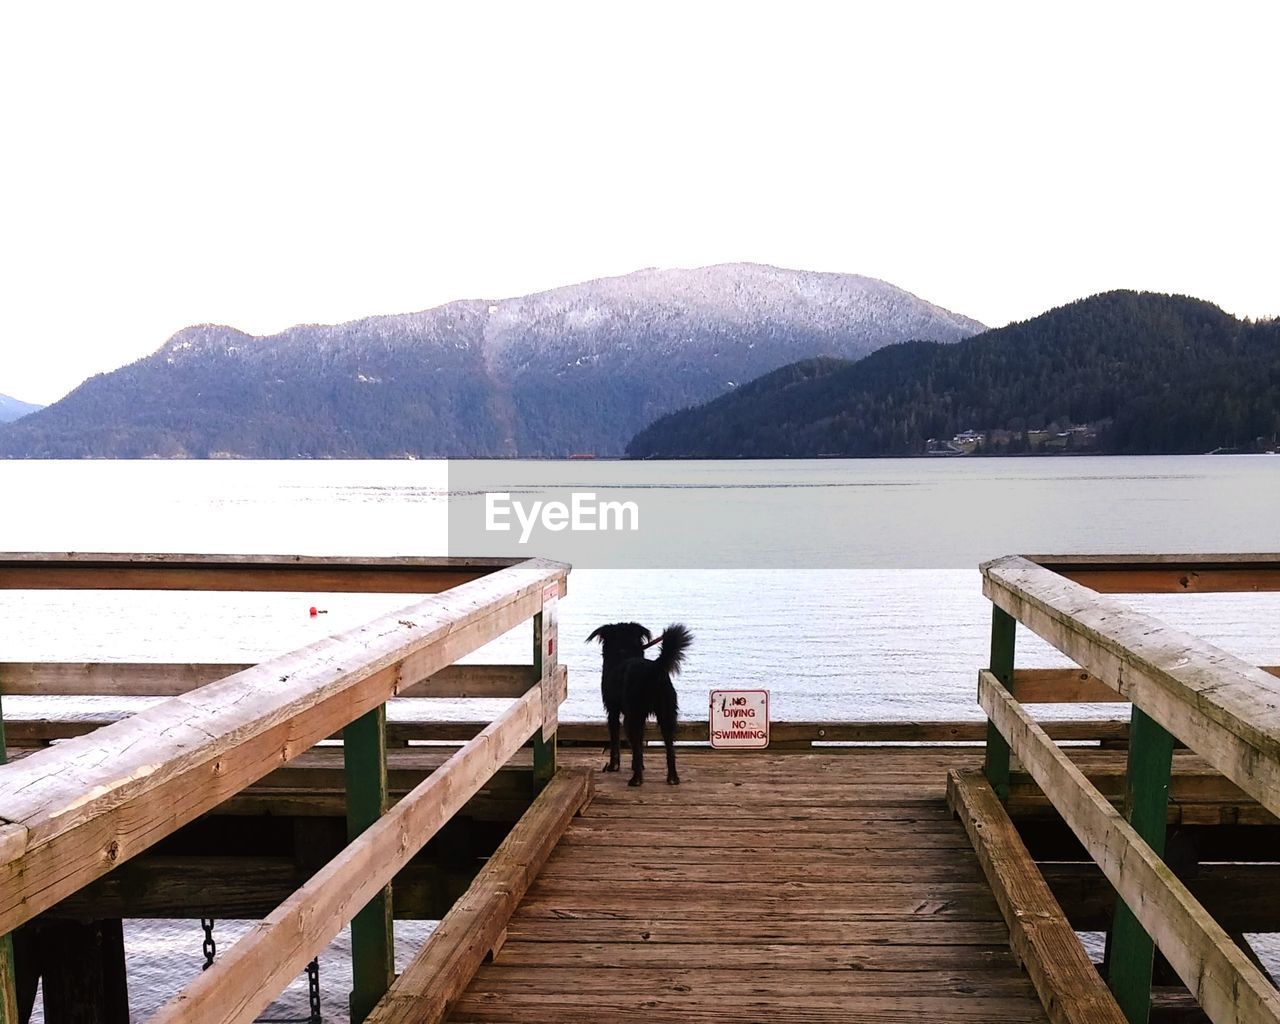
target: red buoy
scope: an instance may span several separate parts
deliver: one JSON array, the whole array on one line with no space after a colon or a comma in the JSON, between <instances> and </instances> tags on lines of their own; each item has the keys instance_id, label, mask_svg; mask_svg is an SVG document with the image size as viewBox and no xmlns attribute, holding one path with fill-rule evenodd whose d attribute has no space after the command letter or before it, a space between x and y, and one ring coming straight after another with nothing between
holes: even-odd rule
<instances>
[{"instance_id":1,"label":"red buoy","mask_svg":"<svg viewBox=\"0 0 1280 1024\"><path fill-rule=\"evenodd\" d=\"M317 612L317 608L313 605L309 610L309 615L312 617L316 617L318 613Z\"/></svg>"}]
</instances>

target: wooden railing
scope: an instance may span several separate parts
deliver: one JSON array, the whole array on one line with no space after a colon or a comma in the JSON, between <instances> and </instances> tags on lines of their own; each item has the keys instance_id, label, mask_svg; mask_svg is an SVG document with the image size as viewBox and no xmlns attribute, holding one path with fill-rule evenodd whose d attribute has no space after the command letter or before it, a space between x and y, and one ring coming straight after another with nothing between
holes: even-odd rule
<instances>
[{"instance_id":1,"label":"wooden railing","mask_svg":"<svg viewBox=\"0 0 1280 1024\"><path fill-rule=\"evenodd\" d=\"M1272 814L1280 814L1280 687L1272 670L1263 670L1101 593L1255 592L1280 589L1280 556L1008 557L982 565L984 594L994 603L990 663L979 675L979 702L990 718L985 773L997 796L1007 796L1012 751L1100 868L1118 895L1109 953L1110 985L1129 1022L1148 1020L1154 947L1159 949L1213 1022L1280 1021L1280 993L1162 861L1175 740L1192 749ZM1030 701L1095 701L1099 698L1132 702L1126 797L1123 814L1101 795L1023 706ZM1024 672L1014 670L1015 623L1022 623L1075 662L1077 669Z\"/></svg>"},{"instance_id":2,"label":"wooden railing","mask_svg":"<svg viewBox=\"0 0 1280 1024\"><path fill-rule=\"evenodd\" d=\"M411 606L253 667L224 666L215 674L194 665L188 673L129 669L131 693L138 674L147 678L150 694L170 697L145 711L3 765L0 775L0 1024L17 1024L10 932L334 733L343 735L349 845L157 1014L155 1021L251 1021L349 921L353 929L352 1019L362 1020L392 982L393 962L389 884L396 873L525 743L534 743L534 780L545 783L554 772L557 710L567 693L566 673L556 659L556 603L565 591L568 565L536 559L515 563L441 559L324 559L208 556L22 555L0 557L0 588L350 591L431 594ZM394 696L459 694L516 697L512 704L389 810L387 795L385 702ZM5 693L120 693L118 669L99 665L31 667L5 674ZM448 668L456 660L532 618L533 662L527 666ZM3 718L0 714L0 756L4 750Z\"/></svg>"}]
</instances>

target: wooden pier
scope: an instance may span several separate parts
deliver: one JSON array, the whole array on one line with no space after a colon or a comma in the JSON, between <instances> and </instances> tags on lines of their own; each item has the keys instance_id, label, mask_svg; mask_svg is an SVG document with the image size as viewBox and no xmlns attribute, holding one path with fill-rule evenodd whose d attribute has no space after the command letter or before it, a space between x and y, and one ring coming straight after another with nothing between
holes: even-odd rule
<instances>
[{"instance_id":1,"label":"wooden pier","mask_svg":"<svg viewBox=\"0 0 1280 1024\"><path fill-rule=\"evenodd\" d=\"M452 1003L451 1020L479 1022L720 1021L916 1021L921 1015L951 1021L1046 1021L1034 988L1010 951L1007 930L963 827L946 808L946 772L958 755L945 749L898 752L876 748L852 753L739 754L707 751L685 758L681 787L647 786L638 794L617 777L601 776L589 805L572 821L507 926L505 942ZM411 996L374 1015L380 1022L417 1020ZM413 991L417 978L408 974L396 988ZM959 763L978 764L975 755L959 754ZM584 770L600 767L593 751Z\"/></svg>"},{"instance_id":2,"label":"wooden pier","mask_svg":"<svg viewBox=\"0 0 1280 1024\"><path fill-rule=\"evenodd\" d=\"M1280 1021L1280 997L1243 936L1280 928L1280 686L1275 675L1128 608L1113 594L1280 590L1280 556L1006 557L983 567L983 589L994 605L990 660L974 670L987 723L775 722L769 752L709 751L704 722L682 725L681 787L599 774L602 726L557 723L568 680L557 660L556 612L569 567L545 561L322 559L208 556L0 555L0 588L364 591L417 595L400 611L263 664L0 663L0 695L145 695L169 698L134 716L9 718L0 785L0 1024L26 1020L40 980L49 1024L129 1020L120 920L141 917L258 919L260 923L175 996L152 1021L251 1022L348 922L352 923L351 1017L371 1021L919 1021ZM458 659L522 623L531 623L532 657L523 665L456 665ZM393 973L392 916L443 920L401 975ZM491 722L431 722L432 701L505 696L510 704ZM1020 622L1058 648L1070 663L1050 670L1015 667L1015 625ZM1037 704L1114 703L1112 720L1036 721ZM425 714L388 725L384 705L394 696L418 699ZM1077 931L1108 933L1104 963L1090 962Z\"/></svg>"}]
</instances>

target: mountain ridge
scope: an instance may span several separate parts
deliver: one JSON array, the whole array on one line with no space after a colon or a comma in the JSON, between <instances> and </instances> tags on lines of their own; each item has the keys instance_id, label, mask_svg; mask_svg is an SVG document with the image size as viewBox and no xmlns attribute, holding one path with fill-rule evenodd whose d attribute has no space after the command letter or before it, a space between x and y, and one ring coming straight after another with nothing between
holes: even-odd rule
<instances>
[{"instance_id":1,"label":"mountain ridge","mask_svg":"<svg viewBox=\"0 0 1280 1024\"><path fill-rule=\"evenodd\" d=\"M731 263L682 270L645 270L501 300L465 299L405 314L381 314L332 325L295 325L275 334L256 336L226 325L204 324L182 328L150 355L88 382L19 427L0 430L0 455L11 457L316 457L563 456L579 452L620 455L629 437L659 414L703 400L797 357L821 354L858 355L913 336L951 343L983 326L875 278Z\"/></svg>"},{"instance_id":2,"label":"mountain ridge","mask_svg":"<svg viewBox=\"0 0 1280 1024\"><path fill-rule=\"evenodd\" d=\"M38 411L46 407L39 404L26 402L6 394L0 393L0 424L11 422L25 416Z\"/></svg>"}]
</instances>

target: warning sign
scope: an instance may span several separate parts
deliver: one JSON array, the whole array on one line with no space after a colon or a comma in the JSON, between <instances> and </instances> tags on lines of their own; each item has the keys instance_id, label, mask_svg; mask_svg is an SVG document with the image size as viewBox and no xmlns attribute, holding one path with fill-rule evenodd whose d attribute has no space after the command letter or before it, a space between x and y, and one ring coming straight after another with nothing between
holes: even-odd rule
<instances>
[{"instance_id":1,"label":"warning sign","mask_svg":"<svg viewBox=\"0 0 1280 1024\"><path fill-rule=\"evenodd\" d=\"M711 746L715 748L731 748L754 749L767 748L769 741L768 692L764 690L713 690L710 694L709 730Z\"/></svg>"}]
</instances>

